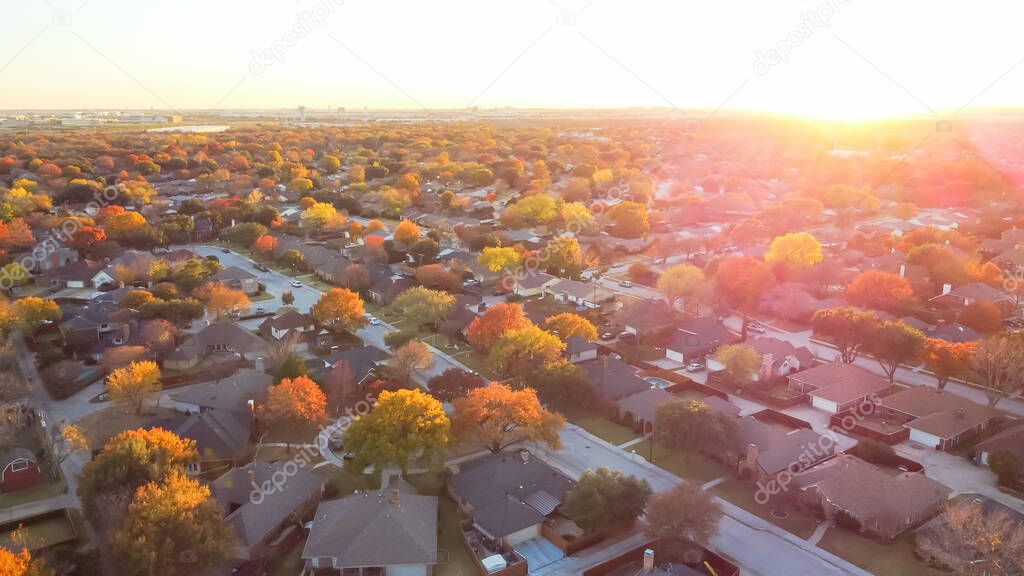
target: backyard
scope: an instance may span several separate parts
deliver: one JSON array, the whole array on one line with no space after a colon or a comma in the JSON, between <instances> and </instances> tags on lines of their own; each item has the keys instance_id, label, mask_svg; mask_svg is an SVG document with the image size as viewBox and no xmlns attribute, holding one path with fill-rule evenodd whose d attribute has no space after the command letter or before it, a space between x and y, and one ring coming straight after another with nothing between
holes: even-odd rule
<instances>
[{"instance_id":1,"label":"backyard","mask_svg":"<svg viewBox=\"0 0 1024 576\"><path fill-rule=\"evenodd\" d=\"M795 510L792 506L787 505L776 508L772 506L770 502L766 504L759 504L755 501L754 490L751 485L736 479L731 479L711 489L712 493L749 512L803 539L810 537L819 523L818 519Z\"/></svg>"},{"instance_id":2,"label":"backyard","mask_svg":"<svg viewBox=\"0 0 1024 576\"><path fill-rule=\"evenodd\" d=\"M683 452L682 450L669 448L660 443L654 445L653 460L651 452L652 448L651 440L647 439L633 446L629 450L651 461L659 467L680 477L700 483L704 483L729 473L728 467L698 452Z\"/></svg>"},{"instance_id":3,"label":"backyard","mask_svg":"<svg viewBox=\"0 0 1024 576\"><path fill-rule=\"evenodd\" d=\"M930 566L915 556L913 532L907 532L896 538L892 543L886 544L838 527L832 527L825 533L818 546L878 576L899 576L911 574L918 576L941 576L949 573Z\"/></svg>"}]
</instances>

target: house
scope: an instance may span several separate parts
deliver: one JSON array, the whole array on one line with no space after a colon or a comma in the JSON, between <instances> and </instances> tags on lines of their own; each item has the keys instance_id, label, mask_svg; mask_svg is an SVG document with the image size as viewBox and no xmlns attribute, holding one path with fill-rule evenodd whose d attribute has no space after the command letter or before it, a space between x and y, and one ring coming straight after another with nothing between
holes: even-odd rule
<instances>
[{"instance_id":1,"label":"house","mask_svg":"<svg viewBox=\"0 0 1024 576\"><path fill-rule=\"evenodd\" d=\"M418 285L418 283L414 278L402 275L393 274L373 282L368 292L370 298L374 303L384 305L390 305L398 295L408 289Z\"/></svg>"},{"instance_id":2,"label":"house","mask_svg":"<svg viewBox=\"0 0 1024 576\"><path fill-rule=\"evenodd\" d=\"M785 340L771 337L756 337L745 342L762 356L762 364L752 379L756 381L763 381L785 376L812 367L816 361L814 354L806 347L797 347Z\"/></svg>"},{"instance_id":3,"label":"house","mask_svg":"<svg viewBox=\"0 0 1024 576\"><path fill-rule=\"evenodd\" d=\"M1024 423L1018 423L978 443L974 451L974 463L984 466L988 466L991 455L1001 452L1008 452L1014 456L1020 465L1021 476L1024 477Z\"/></svg>"},{"instance_id":4,"label":"house","mask_svg":"<svg viewBox=\"0 0 1024 576\"><path fill-rule=\"evenodd\" d=\"M864 369L854 365L836 362L822 365L789 375L788 389L807 394L813 407L835 414L845 412L870 402L880 394L889 389L891 385L888 381Z\"/></svg>"},{"instance_id":5,"label":"house","mask_svg":"<svg viewBox=\"0 0 1024 576\"><path fill-rule=\"evenodd\" d=\"M952 310L961 311L969 305L980 302L990 302L997 305L1004 314L1011 313L1015 309L1014 297L1010 294L981 282L974 282L954 288L949 284L943 285L942 293L930 299L932 303Z\"/></svg>"},{"instance_id":6,"label":"house","mask_svg":"<svg viewBox=\"0 0 1024 576\"><path fill-rule=\"evenodd\" d=\"M387 488L374 492L357 492L344 498L320 503L315 513L302 554L305 570L320 575L429 576L438 560L438 496L419 495L413 486L396 477Z\"/></svg>"},{"instance_id":7,"label":"house","mask_svg":"<svg viewBox=\"0 0 1024 576\"><path fill-rule=\"evenodd\" d=\"M264 357L270 347L265 341L233 323L213 323L190 337L175 350L164 357L164 366L173 369L182 370L191 368L210 355L219 355L235 359L242 359L252 362Z\"/></svg>"},{"instance_id":8,"label":"house","mask_svg":"<svg viewBox=\"0 0 1024 576\"><path fill-rule=\"evenodd\" d=\"M375 373L376 368L384 364L390 357L389 353L372 345L366 345L334 353L323 359L324 369L328 370L346 364L352 372L353 383L358 386L365 384Z\"/></svg>"},{"instance_id":9,"label":"house","mask_svg":"<svg viewBox=\"0 0 1024 576\"><path fill-rule=\"evenodd\" d=\"M63 306L63 321L59 324L59 329L66 341L76 343L83 347L96 345L108 333L120 334L124 327L131 322L132 310L124 309L111 302L89 302L83 306L67 305Z\"/></svg>"},{"instance_id":10,"label":"house","mask_svg":"<svg viewBox=\"0 0 1024 576\"><path fill-rule=\"evenodd\" d=\"M637 339L644 339L656 335L666 333L676 327L676 312L666 301L659 299L645 299L636 301L624 307L619 311L618 315L625 332L636 335Z\"/></svg>"},{"instance_id":11,"label":"house","mask_svg":"<svg viewBox=\"0 0 1024 576\"><path fill-rule=\"evenodd\" d=\"M334 258L318 265L313 268L314 275L318 278L326 282L336 285L344 285L344 271L353 263L340 255Z\"/></svg>"},{"instance_id":12,"label":"house","mask_svg":"<svg viewBox=\"0 0 1024 576\"><path fill-rule=\"evenodd\" d=\"M38 251L46 255L42 258L25 258L20 261L27 263L30 272L35 273L42 273L69 265L79 260L79 256L78 251L63 245L59 245L53 248L46 245L37 245ZM33 253L38 252L34 249Z\"/></svg>"},{"instance_id":13,"label":"house","mask_svg":"<svg viewBox=\"0 0 1024 576\"><path fill-rule=\"evenodd\" d=\"M282 314L268 318L261 323L258 329L262 337L272 343L294 342L294 349L299 352L308 350L311 346L324 345L329 341L329 335L323 330L318 330L316 323L312 316L307 313L299 313L293 309Z\"/></svg>"},{"instance_id":14,"label":"house","mask_svg":"<svg viewBox=\"0 0 1024 576\"><path fill-rule=\"evenodd\" d=\"M542 295L547 289L560 281L557 277L541 272L533 272L527 273L521 277L516 274L511 275L511 279L506 278L506 285L512 285L514 294L523 297L529 297Z\"/></svg>"},{"instance_id":15,"label":"house","mask_svg":"<svg viewBox=\"0 0 1024 576\"><path fill-rule=\"evenodd\" d=\"M105 263L83 259L71 262L62 266L52 268L43 272L43 277L47 280L50 287L58 290L66 288L74 289L87 287L97 290L105 284L112 284L116 282L115 278Z\"/></svg>"},{"instance_id":16,"label":"house","mask_svg":"<svg viewBox=\"0 0 1024 576\"><path fill-rule=\"evenodd\" d=\"M566 345L563 355L568 360L573 363L578 363L586 361L596 360L598 348L596 343L579 336L571 336L565 341Z\"/></svg>"},{"instance_id":17,"label":"house","mask_svg":"<svg viewBox=\"0 0 1024 576\"><path fill-rule=\"evenodd\" d=\"M873 465L854 456L843 454L795 475L789 485L799 506L815 511L822 511L827 519L834 521L840 514L859 523L861 531L885 540L891 540L906 530L922 523L936 514L945 503L951 491L948 487L925 476L923 472L906 472L893 476Z\"/></svg>"},{"instance_id":18,"label":"house","mask_svg":"<svg viewBox=\"0 0 1024 576\"><path fill-rule=\"evenodd\" d=\"M222 283L229 287L243 292L248 295L255 295L260 292L261 287L257 277L252 273L237 266L231 266L220 270L211 277L211 280Z\"/></svg>"},{"instance_id":19,"label":"house","mask_svg":"<svg viewBox=\"0 0 1024 576\"><path fill-rule=\"evenodd\" d=\"M794 474L834 457L836 451L835 439L818 434L808 427L787 432L758 420L752 414L738 419L739 431L734 454L725 456L730 459L735 458L739 475L751 478L755 482L765 482L784 472Z\"/></svg>"},{"instance_id":20,"label":"house","mask_svg":"<svg viewBox=\"0 0 1024 576\"><path fill-rule=\"evenodd\" d=\"M321 499L325 482L324 477L298 466L293 472L285 473L286 462L268 463L256 460L240 468L233 468L211 483L211 493L222 509L224 522L237 534L239 544L232 554L233 559L250 560L273 555L272 543L283 530L294 530L295 518L300 518L311 512ZM274 478L287 478L283 482Z\"/></svg>"},{"instance_id":21,"label":"house","mask_svg":"<svg viewBox=\"0 0 1024 576\"><path fill-rule=\"evenodd\" d=\"M254 415L251 411L238 411L213 408L191 415L173 431L177 436L194 441L197 455L197 460L188 464L187 471L191 474L196 474L221 467L234 465L244 459L248 452L253 430Z\"/></svg>"},{"instance_id":22,"label":"house","mask_svg":"<svg viewBox=\"0 0 1024 576\"><path fill-rule=\"evenodd\" d=\"M43 480L38 463L34 455L30 450L23 448L13 448L0 453L0 493L7 493L32 487L37 485Z\"/></svg>"},{"instance_id":23,"label":"house","mask_svg":"<svg viewBox=\"0 0 1024 576\"><path fill-rule=\"evenodd\" d=\"M661 388L655 386L643 391L622 398L618 400L619 411L621 415L630 415L632 422L645 434L652 433L656 419L657 411L661 406L675 402L685 402L686 400ZM739 415L740 409L726 400L715 396L706 396L698 401L707 405L711 411L718 412L734 417Z\"/></svg>"},{"instance_id":24,"label":"house","mask_svg":"<svg viewBox=\"0 0 1024 576\"><path fill-rule=\"evenodd\" d=\"M696 358L701 358L714 352L720 345L738 342L740 337L728 330L718 319L710 317L704 317L685 320L674 333L671 340L666 346L666 358L682 364Z\"/></svg>"},{"instance_id":25,"label":"house","mask_svg":"<svg viewBox=\"0 0 1024 576\"><path fill-rule=\"evenodd\" d=\"M987 430L1002 415L998 410L940 390L922 386L907 388L879 400L874 412L886 420L901 423L910 430L909 440L941 450L951 449Z\"/></svg>"},{"instance_id":26,"label":"house","mask_svg":"<svg viewBox=\"0 0 1024 576\"><path fill-rule=\"evenodd\" d=\"M616 355L611 355L580 362L576 364L586 371L588 378L598 396L611 400L615 400L649 389L651 384L636 375L637 369L624 361Z\"/></svg>"},{"instance_id":27,"label":"house","mask_svg":"<svg viewBox=\"0 0 1024 576\"><path fill-rule=\"evenodd\" d=\"M541 525L562 503L573 482L558 470L532 455L526 449L517 452L493 454L463 465L461 470L449 478L447 486L449 493L463 511L472 518L474 528L487 538L498 542L503 546L513 546L541 536Z\"/></svg>"},{"instance_id":28,"label":"house","mask_svg":"<svg viewBox=\"0 0 1024 576\"><path fill-rule=\"evenodd\" d=\"M562 279L547 287L545 292L552 295L557 302L567 302L593 309L600 308L600 303L610 298L612 293L599 287L597 283L590 284L568 279Z\"/></svg>"},{"instance_id":29,"label":"house","mask_svg":"<svg viewBox=\"0 0 1024 576\"><path fill-rule=\"evenodd\" d=\"M170 394L175 409L192 415L206 410L219 409L241 412L249 410L249 403L259 405L265 402L267 391L273 383L273 377L261 371L245 368L237 371L228 378L196 384Z\"/></svg>"}]
</instances>

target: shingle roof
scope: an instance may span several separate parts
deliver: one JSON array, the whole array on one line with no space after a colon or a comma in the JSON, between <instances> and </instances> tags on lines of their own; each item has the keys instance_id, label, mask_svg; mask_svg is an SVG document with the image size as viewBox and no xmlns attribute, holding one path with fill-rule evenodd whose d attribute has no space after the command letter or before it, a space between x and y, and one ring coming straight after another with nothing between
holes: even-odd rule
<instances>
[{"instance_id":1,"label":"shingle roof","mask_svg":"<svg viewBox=\"0 0 1024 576\"><path fill-rule=\"evenodd\" d=\"M738 420L740 426L737 442L737 448L741 454L752 444L759 448L758 463L767 474L772 475L793 466L798 466L803 469L834 456L835 442L809 429L803 428L786 433L751 416L746 416Z\"/></svg>"},{"instance_id":2,"label":"shingle roof","mask_svg":"<svg viewBox=\"0 0 1024 576\"><path fill-rule=\"evenodd\" d=\"M849 364L841 363L837 364L833 363L818 366L790 375L790 379L809 385L815 388L811 395L838 403L848 402L886 390L890 385L888 381L862 368Z\"/></svg>"},{"instance_id":3,"label":"shingle roof","mask_svg":"<svg viewBox=\"0 0 1024 576\"><path fill-rule=\"evenodd\" d=\"M174 431L180 437L194 440L200 459L204 461L217 460L231 460L239 458L247 449L252 430L252 423L249 413L218 409L214 409L192 415Z\"/></svg>"},{"instance_id":4,"label":"shingle roof","mask_svg":"<svg viewBox=\"0 0 1024 576\"><path fill-rule=\"evenodd\" d=\"M951 438L985 421L1000 415L999 411L993 408L975 403L965 398L927 387L921 386L908 388L881 399L878 405L904 413L916 418L904 426L943 438Z\"/></svg>"},{"instance_id":5,"label":"shingle roof","mask_svg":"<svg viewBox=\"0 0 1024 576\"><path fill-rule=\"evenodd\" d=\"M342 362L347 363L353 374L356 383L360 382L368 376L380 362L386 361L390 357L387 352L371 345L353 348L332 354L323 360L328 367L333 367Z\"/></svg>"},{"instance_id":6,"label":"shingle roof","mask_svg":"<svg viewBox=\"0 0 1024 576\"><path fill-rule=\"evenodd\" d=\"M265 396L268 388L273 382L273 377L261 371L244 368L239 370L229 378L197 384L171 394L171 398L176 401L188 404L192 404L205 408L214 408L238 411L247 410L247 401L252 400L257 403L261 403Z\"/></svg>"},{"instance_id":7,"label":"shingle roof","mask_svg":"<svg viewBox=\"0 0 1024 576\"><path fill-rule=\"evenodd\" d=\"M637 369L623 361L616 356L607 356L578 363L588 374L588 378L598 394L606 398L616 399L649 389L651 385L636 375Z\"/></svg>"}]
</instances>

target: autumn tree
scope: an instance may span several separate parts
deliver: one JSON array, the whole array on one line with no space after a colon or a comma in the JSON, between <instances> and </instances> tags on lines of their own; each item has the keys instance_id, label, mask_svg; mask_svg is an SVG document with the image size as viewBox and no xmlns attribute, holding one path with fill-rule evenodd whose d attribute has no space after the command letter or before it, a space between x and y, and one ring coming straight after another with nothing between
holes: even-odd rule
<instances>
[{"instance_id":1,"label":"autumn tree","mask_svg":"<svg viewBox=\"0 0 1024 576\"><path fill-rule=\"evenodd\" d=\"M747 327L748 315L757 308L759 297L774 285L775 278L768 266L760 260L747 256L736 258L728 258L719 263L714 279L719 292L730 306L740 311L743 317L741 333L741 337L744 341L747 336Z\"/></svg>"},{"instance_id":2,"label":"autumn tree","mask_svg":"<svg viewBox=\"0 0 1024 576\"><path fill-rule=\"evenodd\" d=\"M487 356L487 365L496 372L521 378L528 374L533 362L537 360L542 361L551 360L559 356L565 348L565 343L551 333L545 331L534 325L530 324L525 327L508 331L498 339L490 349Z\"/></svg>"},{"instance_id":3,"label":"autumn tree","mask_svg":"<svg viewBox=\"0 0 1024 576\"><path fill-rule=\"evenodd\" d=\"M659 551L665 551L691 542L705 546L718 531L719 522L723 515L721 507L712 498L697 485L687 482L683 482L676 485L672 490L654 495L647 506L646 515L647 525L645 531L647 536L657 540Z\"/></svg>"},{"instance_id":4,"label":"autumn tree","mask_svg":"<svg viewBox=\"0 0 1024 576\"><path fill-rule=\"evenodd\" d=\"M702 288L706 280L703 271L694 266L683 264L667 268L657 280L657 289L674 305L680 299L688 300L697 295Z\"/></svg>"},{"instance_id":5,"label":"autumn tree","mask_svg":"<svg viewBox=\"0 0 1024 576\"><path fill-rule=\"evenodd\" d=\"M295 249L288 249L281 254L279 261L284 265L293 270L296 270L304 266L305 262L305 258L302 253Z\"/></svg>"},{"instance_id":6,"label":"autumn tree","mask_svg":"<svg viewBox=\"0 0 1024 576\"><path fill-rule=\"evenodd\" d=\"M334 415L338 415L356 388L355 376L348 361L338 361L325 375L323 388L326 398L328 411Z\"/></svg>"},{"instance_id":7,"label":"autumn tree","mask_svg":"<svg viewBox=\"0 0 1024 576\"><path fill-rule=\"evenodd\" d=\"M554 334L564 341L574 336L578 336L587 340L594 340L599 336L596 328L590 321L574 313L567 312L548 317L545 321L545 327Z\"/></svg>"},{"instance_id":8,"label":"autumn tree","mask_svg":"<svg viewBox=\"0 0 1024 576\"><path fill-rule=\"evenodd\" d=\"M983 301L975 301L966 305L958 317L959 322L968 327L980 333L987 335L995 334L1003 330L1003 316L1001 311L997 305L991 302Z\"/></svg>"},{"instance_id":9,"label":"autumn tree","mask_svg":"<svg viewBox=\"0 0 1024 576\"><path fill-rule=\"evenodd\" d=\"M962 378L967 375L971 360L976 346L975 342L956 343L941 339L933 338L927 338L924 342L921 349L921 358L928 370L932 372L936 379L937 386L941 391L951 378Z\"/></svg>"},{"instance_id":10,"label":"autumn tree","mask_svg":"<svg viewBox=\"0 0 1024 576\"><path fill-rule=\"evenodd\" d=\"M404 291L396 297L392 303L392 308L400 312L404 319L414 326L422 326L426 325L435 326L449 311L455 302L454 296L439 290L434 290L421 286L415 286Z\"/></svg>"},{"instance_id":11,"label":"autumn tree","mask_svg":"<svg viewBox=\"0 0 1024 576\"><path fill-rule=\"evenodd\" d=\"M642 204L627 200L614 205L607 213L614 226L613 234L618 237L630 239L645 236L650 232L650 226L647 208Z\"/></svg>"},{"instance_id":12,"label":"autumn tree","mask_svg":"<svg viewBox=\"0 0 1024 576\"><path fill-rule=\"evenodd\" d=\"M26 328L30 331L34 331L44 324L57 322L62 318L62 311L56 302L33 296L29 296L15 300L10 309L11 315L17 322L19 326Z\"/></svg>"},{"instance_id":13,"label":"autumn tree","mask_svg":"<svg viewBox=\"0 0 1024 576\"><path fill-rule=\"evenodd\" d=\"M909 326L900 320L881 322L871 333L866 342L865 350L875 358L886 374L890 383L894 382L895 371L904 363L919 357L925 337L921 331Z\"/></svg>"},{"instance_id":14,"label":"autumn tree","mask_svg":"<svg viewBox=\"0 0 1024 576\"><path fill-rule=\"evenodd\" d=\"M452 431L457 438L479 445L495 454L518 442L530 441L546 444L556 451L562 448L558 432L564 427L564 420L559 414L550 412L540 404L534 390L528 388L514 390L503 384L493 382L487 386L472 390L465 397L454 400L455 411L452 420Z\"/></svg>"},{"instance_id":15,"label":"autumn tree","mask_svg":"<svg viewBox=\"0 0 1024 576\"><path fill-rule=\"evenodd\" d=\"M514 248L508 247L487 247L482 250L477 259L477 262L492 272L496 272L504 270L511 270L519 265L520 258L519 254Z\"/></svg>"},{"instance_id":16,"label":"autumn tree","mask_svg":"<svg viewBox=\"0 0 1024 576\"><path fill-rule=\"evenodd\" d=\"M420 226L409 220L402 220L397 226L392 234L395 241L400 242L406 246L410 246L420 238L421 233Z\"/></svg>"},{"instance_id":17,"label":"autumn tree","mask_svg":"<svg viewBox=\"0 0 1024 576\"><path fill-rule=\"evenodd\" d=\"M258 257L266 259L272 256L278 244L278 240L273 236L265 235L256 240L252 247L254 252Z\"/></svg>"},{"instance_id":18,"label":"autumn tree","mask_svg":"<svg viewBox=\"0 0 1024 576\"><path fill-rule=\"evenodd\" d=\"M233 530L225 530L221 518L222 512L216 501L212 499L208 487L188 477L181 471L174 471L161 480L147 483L138 488L129 507L122 527L114 533L110 543L112 553L121 574L132 576L148 576L153 574L186 575L201 573L218 568L229 559L237 541Z\"/></svg>"},{"instance_id":19,"label":"autumn tree","mask_svg":"<svg viewBox=\"0 0 1024 576\"><path fill-rule=\"evenodd\" d=\"M478 375L458 368L452 367L437 375L430 378L427 382L427 387L432 395L443 402L451 402L466 395L471 391L484 385L486 381Z\"/></svg>"},{"instance_id":20,"label":"autumn tree","mask_svg":"<svg viewBox=\"0 0 1024 576\"><path fill-rule=\"evenodd\" d=\"M417 340L411 340L395 350L387 362L388 374L391 378L401 382L409 382L414 373L428 368L433 360L433 356L427 345Z\"/></svg>"},{"instance_id":21,"label":"autumn tree","mask_svg":"<svg viewBox=\"0 0 1024 576\"><path fill-rule=\"evenodd\" d=\"M152 293L146 290L132 290L122 298L119 304L120 307L132 310L140 310L144 305L154 301L156 298Z\"/></svg>"},{"instance_id":22,"label":"autumn tree","mask_svg":"<svg viewBox=\"0 0 1024 576\"><path fill-rule=\"evenodd\" d=\"M1015 455L1010 450L998 450L988 456L988 464L989 468L996 476L1000 485L1010 487L1014 486L1019 482L1021 474L1021 463Z\"/></svg>"},{"instance_id":23,"label":"autumn tree","mask_svg":"<svg viewBox=\"0 0 1024 576\"><path fill-rule=\"evenodd\" d=\"M989 405L993 407L1003 398L1010 395L1021 387L1021 383L1024 379L1024 337L1019 333L1005 333L988 338L977 345L969 367L969 373L974 377L974 381L984 389Z\"/></svg>"},{"instance_id":24,"label":"autumn tree","mask_svg":"<svg viewBox=\"0 0 1024 576\"><path fill-rule=\"evenodd\" d=\"M323 421L326 416L326 396L317 384L305 375L294 378L285 378L268 390L266 406L266 414L270 420L287 425L303 427L315 425Z\"/></svg>"},{"instance_id":25,"label":"autumn tree","mask_svg":"<svg viewBox=\"0 0 1024 576\"><path fill-rule=\"evenodd\" d=\"M208 312L217 318L221 319L249 308L251 304L247 295L242 291L231 288L221 282L211 282L199 288L194 295L201 301L205 302Z\"/></svg>"},{"instance_id":26,"label":"autumn tree","mask_svg":"<svg viewBox=\"0 0 1024 576\"><path fill-rule=\"evenodd\" d=\"M481 315L474 318L467 328L467 339L472 347L479 353L484 353L507 332L527 327L533 323L524 314L522 306L516 303L501 302L489 308Z\"/></svg>"},{"instance_id":27,"label":"autumn tree","mask_svg":"<svg viewBox=\"0 0 1024 576\"><path fill-rule=\"evenodd\" d=\"M135 414L141 414L146 399L160 390L160 371L156 363L151 361L132 362L132 363L125 367L114 370L107 376L107 389L113 401L125 407L133 410Z\"/></svg>"},{"instance_id":28,"label":"autumn tree","mask_svg":"<svg viewBox=\"0 0 1024 576\"><path fill-rule=\"evenodd\" d=\"M566 495L560 511L588 533L607 527L630 525L643 514L652 491L646 480L602 467L595 470L585 470L577 482Z\"/></svg>"},{"instance_id":29,"label":"autumn tree","mask_svg":"<svg viewBox=\"0 0 1024 576\"><path fill-rule=\"evenodd\" d=\"M951 570L956 574L976 574L991 573L1011 575L1024 573L1024 526L1006 509L996 509L986 512L980 503L965 501L949 507L934 524L929 522L929 527L916 531L916 545L918 554L933 563Z\"/></svg>"},{"instance_id":30,"label":"autumn tree","mask_svg":"<svg viewBox=\"0 0 1024 576\"><path fill-rule=\"evenodd\" d=\"M440 457L449 442L451 425L439 401L420 390L381 391L371 412L358 418L349 425L343 437L344 446L355 455L356 461L363 465L372 464L380 468L387 466L399 466L404 473L411 457L422 456L432 459Z\"/></svg>"},{"instance_id":31,"label":"autumn tree","mask_svg":"<svg viewBox=\"0 0 1024 576\"><path fill-rule=\"evenodd\" d=\"M732 383L741 386L749 384L761 365L761 356L754 348L746 344L727 344L719 347L715 354L715 359L724 366L724 373Z\"/></svg>"},{"instance_id":32,"label":"autumn tree","mask_svg":"<svg viewBox=\"0 0 1024 576\"><path fill-rule=\"evenodd\" d=\"M877 315L872 312L866 312L850 307L841 307L817 311L812 318L812 324L815 334L826 337L839 351L842 362L852 364L856 359L870 337L874 332L879 322Z\"/></svg>"},{"instance_id":33,"label":"autumn tree","mask_svg":"<svg viewBox=\"0 0 1024 576\"><path fill-rule=\"evenodd\" d=\"M821 245L814 236L806 232L799 232L778 236L773 239L765 256L765 262L771 265L777 265L789 270L811 267L821 262L823 258Z\"/></svg>"},{"instance_id":34,"label":"autumn tree","mask_svg":"<svg viewBox=\"0 0 1024 576\"><path fill-rule=\"evenodd\" d=\"M539 398L548 406L569 408L574 407L588 407L594 404L597 399L597 394L587 372L578 365L563 357L558 357L543 362L530 374L529 383L536 391Z\"/></svg>"},{"instance_id":35,"label":"autumn tree","mask_svg":"<svg viewBox=\"0 0 1024 576\"><path fill-rule=\"evenodd\" d=\"M51 576L55 573L48 569L42 560L33 558L27 548L23 547L20 552L14 552L5 547L0 547L0 575L7 576ZM12 541L15 535L16 534L12 533Z\"/></svg>"},{"instance_id":36,"label":"autumn tree","mask_svg":"<svg viewBox=\"0 0 1024 576\"><path fill-rule=\"evenodd\" d=\"M262 238L266 236L268 231L267 227L255 222L247 222L235 225L222 231L222 237L230 242L246 248L252 247Z\"/></svg>"},{"instance_id":37,"label":"autumn tree","mask_svg":"<svg viewBox=\"0 0 1024 576\"><path fill-rule=\"evenodd\" d=\"M846 292L846 299L854 305L893 312L899 312L913 297L913 291L908 281L898 275L874 270L870 270L859 275L848 286Z\"/></svg>"},{"instance_id":38,"label":"autumn tree","mask_svg":"<svg viewBox=\"0 0 1024 576\"><path fill-rule=\"evenodd\" d=\"M310 314L318 324L335 333L348 332L354 332L364 326L368 320L365 318L364 303L357 293L345 288L332 288L321 296L319 300L311 307Z\"/></svg>"}]
</instances>

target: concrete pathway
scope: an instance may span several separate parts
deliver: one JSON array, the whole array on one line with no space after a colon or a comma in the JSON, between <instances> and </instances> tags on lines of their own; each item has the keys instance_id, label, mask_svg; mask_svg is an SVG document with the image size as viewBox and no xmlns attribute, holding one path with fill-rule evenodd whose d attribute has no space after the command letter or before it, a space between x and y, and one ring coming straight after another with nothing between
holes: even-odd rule
<instances>
[{"instance_id":1,"label":"concrete pathway","mask_svg":"<svg viewBox=\"0 0 1024 576\"><path fill-rule=\"evenodd\" d=\"M826 532L832 525L832 523L828 521L822 521L816 528L810 537L807 538L807 542L813 545L817 545Z\"/></svg>"},{"instance_id":2,"label":"concrete pathway","mask_svg":"<svg viewBox=\"0 0 1024 576\"><path fill-rule=\"evenodd\" d=\"M620 448L623 449L627 449L644 441L650 438L650 435L644 435L644 436L630 440L617 446Z\"/></svg>"},{"instance_id":3,"label":"concrete pathway","mask_svg":"<svg viewBox=\"0 0 1024 576\"><path fill-rule=\"evenodd\" d=\"M718 485L731 479L731 476L726 475L714 479L707 482L701 485L702 490L708 490Z\"/></svg>"}]
</instances>

